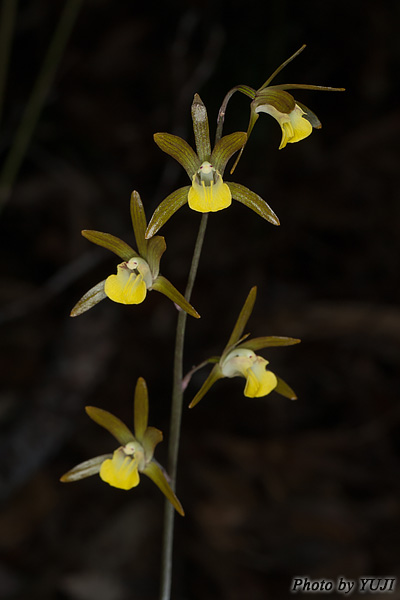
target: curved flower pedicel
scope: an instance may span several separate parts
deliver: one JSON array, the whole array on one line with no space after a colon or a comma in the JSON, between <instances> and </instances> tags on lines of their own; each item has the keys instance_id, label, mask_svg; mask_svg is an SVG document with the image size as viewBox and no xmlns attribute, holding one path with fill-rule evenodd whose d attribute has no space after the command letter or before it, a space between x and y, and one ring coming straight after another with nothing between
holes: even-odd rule
<instances>
[{"instance_id":1,"label":"curved flower pedicel","mask_svg":"<svg viewBox=\"0 0 400 600\"><path fill-rule=\"evenodd\" d=\"M86 411L90 418L110 432L121 445L111 454L101 455L86 461L76 466L61 477L61 482L73 482L97 474L105 482L114 487L128 491L140 483L140 473L147 475L159 488L174 507L178 513L184 516L184 512L181 504L169 485L168 478L164 470L153 457L156 445L163 440L162 432L154 427L148 427L148 393L146 383L143 378L139 378L136 385L134 401L134 433L118 418L107 411L91 406L86 407Z\"/></svg>"},{"instance_id":2,"label":"curved flower pedicel","mask_svg":"<svg viewBox=\"0 0 400 600\"><path fill-rule=\"evenodd\" d=\"M244 304L228 342L221 356L209 359L206 363L215 363L213 368L203 385L188 407L193 408L203 397L217 380L226 377L242 376L246 379L244 395L248 397L262 397L274 391L292 400L297 398L295 392L280 378L266 367L269 363L263 357L256 355L255 351L268 347L293 345L299 343L299 339L277 336L270 336L255 338L248 340L248 334L243 336L243 332L254 306L257 288L253 286ZM189 376L196 370L205 364L204 363L192 371Z\"/></svg>"},{"instance_id":3,"label":"curved flower pedicel","mask_svg":"<svg viewBox=\"0 0 400 600\"><path fill-rule=\"evenodd\" d=\"M126 243L120 239L110 234L89 230L83 230L82 235L92 242L110 250L124 260L117 267L117 274L113 274L89 290L78 302L71 311L71 316L75 317L90 309L96 304L107 297L115 302L123 304L138 304L144 301L148 291L155 290L161 292L192 316L199 318L200 316L197 312L186 300L183 296L166 278L159 274L159 266L161 257L166 249L165 239L159 235L145 240L145 233L147 224L143 206L139 195L135 190L131 197L131 214L133 227L139 253L135 251Z\"/></svg>"},{"instance_id":4,"label":"curved flower pedicel","mask_svg":"<svg viewBox=\"0 0 400 600\"><path fill-rule=\"evenodd\" d=\"M241 149L246 142L247 137L244 132L236 132L221 138L211 152L208 121L206 107L196 93L191 109L197 154L186 141L179 137L168 133L158 133L153 136L159 148L179 162L186 171L191 181L191 185L183 187L175 191L162 201L152 216L146 232L146 237L150 237L155 234L176 211L188 202L191 209L202 213L217 212L230 206L233 198L253 210L258 215L275 225L279 225L279 219L265 201L259 196L244 186L233 182L224 182L223 177L227 163L234 153Z\"/></svg>"}]
</instances>

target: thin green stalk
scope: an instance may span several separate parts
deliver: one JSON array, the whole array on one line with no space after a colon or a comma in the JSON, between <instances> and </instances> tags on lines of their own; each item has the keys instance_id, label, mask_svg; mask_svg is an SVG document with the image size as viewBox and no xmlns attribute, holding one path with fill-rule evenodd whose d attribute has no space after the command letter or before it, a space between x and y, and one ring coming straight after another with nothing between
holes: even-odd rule
<instances>
[{"instance_id":1,"label":"thin green stalk","mask_svg":"<svg viewBox=\"0 0 400 600\"><path fill-rule=\"evenodd\" d=\"M0 122L2 117L4 102L5 90L9 65L9 58L12 39L12 35L14 28L15 16L18 4L17 0L3 0L0 15Z\"/></svg>"},{"instance_id":2,"label":"thin green stalk","mask_svg":"<svg viewBox=\"0 0 400 600\"><path fill-rule=\"evenodd\" d=\"M215 140L215 146L221 138L227 106L231 98L235 92L239 91L254 100L255 90L245 85L238 85L233 88L227 93L219 110L217 121L217 126Z\"/></svg>"},{"instance_id":3,"label":"thin green stalk","mask_svg":"<svg viewBox=\"0 0 400 600\"><path fill-rule=\"evenodd\" d=\"M34 130L42 109L49 89L54 79L62 55L76 19L82 0L67 0L50 44L42 66L22 116L10 149L0 174L0 211L9 199L12 187L24 158Z\"/></svg>"},{"instance_id":4,"label":"thin green stalk","mask_svg":"<svg viewBox=\"0 0 400 600\"><path fill-rule=\"evenodd\" d=\"M176 481L178 458L183 400L183 358L184 342L187 313L181 310L178 316L175 347L174 361L173 384L171 415L169 443L168 470L171 479L171 488L176 491ZM164 516L164 531L162 549L161 577L160 600L170 600L171 594L172 570L173 539L174 533L174 507L166 500ZM202 215L202 217L197 237L185 294L185 297L189 302L195 281L208 220L208 212Z\"/></svg>"}]
</instances>

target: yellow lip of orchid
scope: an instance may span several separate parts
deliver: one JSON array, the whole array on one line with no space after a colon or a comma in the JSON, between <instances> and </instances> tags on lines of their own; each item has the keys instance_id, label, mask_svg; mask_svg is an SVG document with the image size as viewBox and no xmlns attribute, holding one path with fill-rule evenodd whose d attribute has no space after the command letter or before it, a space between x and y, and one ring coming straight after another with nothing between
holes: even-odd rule
<instances>
[{"instance_id":1,"label":"yellow lip of orchid","mask_svg":"<svg viewBox=\"0 0 400 600\"><path fill-rule=\"evenodd\" d=\"M202 213L215 212L226 208L230 206L232 202L232 197L231 192L227 184L223 182L222 176L208 161L204 161L197 172L193 176L192 181L192 185L189 190L188 195L188 202L191 209Z\"/></svg>"},{"instance_id":2,"label":"yellow lip of orchid","mask_svg":"<svg viewBox=\"0 0 400 600\"><path fill-rule=\"evenodd\" d=\"M138 485L140 480L139 474L139 470L143 470L145 462L144 457L144 449L136 442L131 442L124 446L119 448L113 453L113 457L104 461L101 465L99 475L103 481L114 487L125 490L129 490Z\"/></svg>"},{"instance_id":3,"label":"yellow lip of orchid","mask_svg":"<svg viewBox=\"0 0 400 600\"><path fill-rule=\"evenodd\" d=\"M277 120L281 127L282 131L282 137L279 149L284 148L289 143L294 143L303 140L311 134L313 128L311 123L303 116L307 113L297 104L295 104L295 108L288 113L282 112L270 104L260 104L255 110L256 114L262 112L269 114Z\"/></svg>"},{"instance_id":4,"label":"yellow lip of orchid","mask_svg":"<svg viewBox=\"0 0 400 600\"><path fill-rule=\"evenodd\" d=\"M138 304L144 301L147 293L147 288L152 286L152 279L148 263L139 257L135 257L118 265L117 270L117 274L110 275L106 280L104 286L104 291L107 296L115 302L125 304Z\"/></svg>"},{"instance_id":5,"label":"yellow lip of orchid","mask_svg":"<svg viewBox=\"0 0 400 600\"><path fill-rule=\"evenodd\" d=\"M267 360L257 355L251 350L244 348L238 348L229 353L221 364L222 375L229 378L237 376L242 376L246 378L246 383L244 395L248 397L262 397L267 395L274 390L278 383L277 378L274 373L266 369L266 365L269 364Z\"/></svg>"}]
</instances>

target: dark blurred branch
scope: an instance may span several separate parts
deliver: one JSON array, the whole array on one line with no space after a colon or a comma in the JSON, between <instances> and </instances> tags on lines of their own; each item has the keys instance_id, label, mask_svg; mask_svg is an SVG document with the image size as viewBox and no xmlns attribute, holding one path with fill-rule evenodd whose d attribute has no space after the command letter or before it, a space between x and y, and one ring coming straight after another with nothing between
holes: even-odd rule
<instances>
[{"instance_id":1,"label":"dark blurred branch","mask_svg":"<svg viewBox=\"0 0 400 600\"><path fill-rule=\"evenodd\" d=\"M80 277L92 269L104 259L103 255L101 251L93 250L84 254L58 271L55 275L48 280L45 285L32 294L19 300L14 301L0 311L0 325L23 317L34 310L44 305L56 296L60 294L64 291Z\"/></svg>"},{"instance_id":2,"label":"dark blurred branch","mask_svg":"<svg viewBox=\"0 0 400 600\"><path fill-rule=\"evenodd\" d=\"M46 97L51 86L81 5L82 0L67 0L49 47L37 79L22 116L10 149L0 174L0 212L9 199L14 182L17 176L42 110Z\"/></svg>"},{"instance_id":3,"label":"dark blurred branch","mask_svg":"<svg viewBox=\"0 0 400 600\"><path fill-rule=\"evenodd\" d=\"M1 121L4 103L5 89L9 65L9 57L15 18L18 2L17 0L3 0L0 15L0 123Z\"/></svg>"}]
</instances>

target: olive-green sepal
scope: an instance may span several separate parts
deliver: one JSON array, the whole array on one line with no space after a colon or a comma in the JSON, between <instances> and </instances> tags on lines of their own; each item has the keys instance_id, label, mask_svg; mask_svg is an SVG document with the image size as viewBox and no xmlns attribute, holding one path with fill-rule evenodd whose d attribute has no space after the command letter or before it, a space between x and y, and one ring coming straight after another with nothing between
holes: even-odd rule
<instances>
[{"instance_id":1,"label":"olive-green sepal","mask_svg":"<svg viewBox=\"0 0 400 600\"><path fill-rule=\"evenodd\" d=\"M226 166L227 163L232 156L245 145L247 138L246 132L235 132L233 133L222 137L216 145L211 155L210 160L212 165L221 175L223 177Z\"/></svg>"},{"instance_id":2,"label":"olive-green sepal","mask_svg":"<svg viewBox=\"0 0 400 600\"><path fill-rule=\"evenodd\" d=\"M155 483L180 515L184 516L185 514L182 506L169 484L165 472L161 466L153 459L149 464L148 463L143 471L143 473L147 476Z\"/></svg>"},{"instance_id":3,"label":"olive-green sepal","mask_svg":"<svg viewBox=\"0 0 400 600\"><path fill-rule=\"evenodd\" d=\"M105 429L123 446L135 440L135 438L131 430L117 417L108 411L92 406L86 406L85 411L92 420Z\"/></svg>"},{"instance_id":4,"label":"olive-green sepal","mask_svg":"<svg viewBox=\"0 0 400 600\"><path fill-rule=\"evenodd\" d=\"M111 251L125 261L128 261L130 258L138 256L137 252L128 244L119 238L110 234L93 230L82 230L81 235L93 243Z\"/></svg>"},{"instance_id":5,"label":"olive-green sepal","mask_svg":"<svg viewBox=\"0 0 400 600\"><path fill-rule=\"evenodd\" d=\"M260 350L267 347L288 346L297 344L301 342L300 339L281 336L265 336L251 339L244 342L236 346L237 349L243 347L248 349L254 351Z\"/></svg>"},{"instance_id":6,"label":"olive-green sepal","mask_svg":"<svg viewBox=\"0 0 400 600\"><path fill-rule=\"evenodd\" d=\"M157 277L159 273L159 267L161 258L166 249L166 245L164 237L159 236L151 237L151 239L146 239L147 222L142 201L138 192L134 191L131 196L130 208L133 227L136 241L140 255L148 263L153 279Z\"/></svg>"},{"instance_id":7,"label":"olive-green sepal","mask_svg":"<svg viewBox=\"0 0 400 600\"><path fill-rule=\"evenodd\" d=\"M257 294L257 286L253 286L250 291L240 312L227 344L224 350L223 354L229 352L234 346L238 344L243 334L244 330L253 310Z\"/></svg>"},{"instance_id":8,"label":"olive-green sepal","mask_svg":"<svg viewBox=\"0 0 400 600\"><path fill-rule=\"evenodd\" d=\"M231 182L226 182L231 192L233 198L246 206L255 212L259 216L268 221L274 225L280 225L278 217L271 208L261 197L244 186L243 185Z\"/></svg>"},{"instance_id":9,"label":"olive-green sepal","mask_svg":"<svg viewBox=\"0 0 400 600\"><path fill-rule=\"evenodd\" d=\"M82 297L75 305L72 309L70 313L70 317L75 317L80 315L90 309L103 300L107 297L104 291L105 279L94 286L87 292Z\"/></svg>"},{"instance_id":10,"label":"olive-green sepal","mask_svg":"<svg viewBox=\"0 0 400 600\"><path fill-rule=\"evenodd\" d=\"M194 308L187 301L184 297L164 276L158 275L157 279L154 281L151 289L162 293L179 306L186 312L190 315L196 318L200 318L200 316Z\"/></svg>"},{"instance_id":11,"label":"olive-green sepal","mask_svg":"<svg viewBox=\"0 0 400 600\"><path fill-rule=\"evenodd\" d=\"M83 462L77 465L64 474L60 477L60 481L64 483L77 481L91 476L99 473L102 463L106 460L112 458L112 454L108 453L103 455L98 456Z\"/></svg>"},{"instance_id":12,"label":"olive-green sepal","mask_svg":"<svg viewBox=\"0 0 400 600\"><path fill-rule=\"evenodd\" d=\"M190 179L192 178L199 168L202 162L188 143L180 137L167 133L158 133L154 134L154 140L160 149L176 160L186 171Z\"/></svg>"},{"instance_id":13,"label":"olive-green sepal","mask_svg":"<svg viewBox=\"0 0 400 600\"><path fill-rule=\"evenodd\" d=\"M196 92L191 107L191 112L197 155L201 163L210 160L211 151L211 147L209 133L209 127L207 111L205 106L199 95Z\"/></svg>"},{"instance_id":14,"label":"olive-green sepal","mask_svg":"<svg viewBox=\"0 0 400 600\"><path fill-rule=\"evenodd\" d=\"M207 378L200 389L195 396L189 405L189 408L193 408L204 396L208 392L215 382L224 377L223 376L219 363L214 365L214 366Z\"/></svg>"},{"instance_id":15,"label":"olive-green sepal","mask_svg":"<svg viewBox=\"0 0 400 600\"><path fill-rule=\"evenodd\" d=\"M146 238L150 238L156 234L159 230L182 206L188 202L188 193L191 186L185 186L173 192L164 199L156 209L149 222L146 232Z\"/></svg>"},{"instance_id":16,"label":"olive-green sepal","mask_svg":"<svg viewBox=\"0 0 400 600\"><path fill-rule=\"evenodd\" d=\"M139 194L137 191L133 191L131 195L130 208L131 218L136 242L139 253L146 261L147 259L147 251L148 243L145 237L146 227L147 229L147 223L143 205Z\"/></svg>"},{"instance_id":17,"label":"olive-green sepal","mask_svg":"<svg viewBox=\"0 0 400 600\"><path fill-rule=\"evenodd\" d=\"M296 400L297 396L293 389L284 381L279 377L277 376L277 386L273 390L283 396L292 400Z\"/></svg>"}]
</instances>

